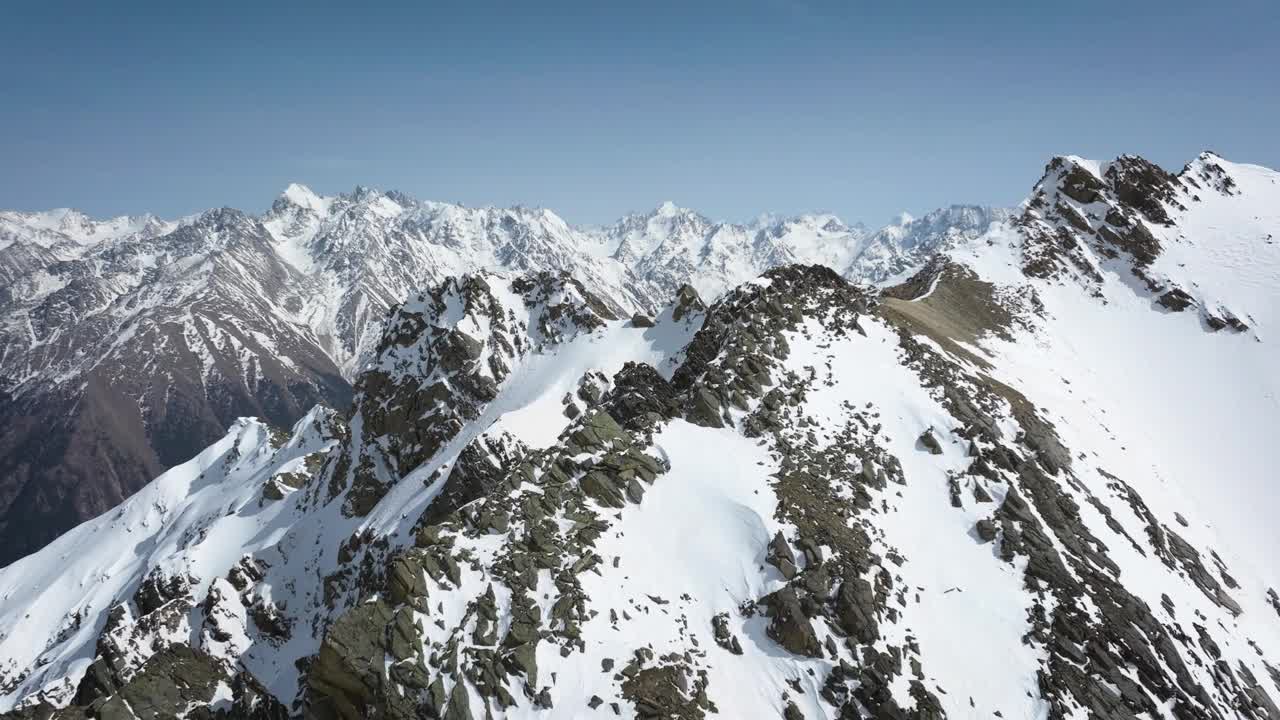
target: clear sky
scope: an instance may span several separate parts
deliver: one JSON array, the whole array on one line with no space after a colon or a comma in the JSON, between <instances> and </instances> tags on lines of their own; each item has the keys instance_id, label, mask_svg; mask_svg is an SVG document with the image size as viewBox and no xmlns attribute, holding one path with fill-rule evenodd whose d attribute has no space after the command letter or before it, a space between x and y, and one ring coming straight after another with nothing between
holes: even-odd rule
<instances>
[{"instance_id":1,"label":"clear sky","mask_svg":"<svg viewBox=\"0 0 1280 720\"><path fill-rule=\"evenodd\" d=\"M1071 153L1101 159L1132 151L1175 170L1204 148L1232 159L1280 168L1280 2L1267 1L837 2L802 0L392 3L76 2L21 0L5 4L0 29L0 207L30 210L70 205L98 215L151 211L172 217L223 204L259 212L292 180L331 194L362 184L472 205L521 203L552 208L573 223L601 223L670 199L719 219L743 220L764 212L834 211L849 221L880 224L901 210L919 213L950 203L1014 204L1025 195L1052 154Z\"/></svg>"}]
</instances>

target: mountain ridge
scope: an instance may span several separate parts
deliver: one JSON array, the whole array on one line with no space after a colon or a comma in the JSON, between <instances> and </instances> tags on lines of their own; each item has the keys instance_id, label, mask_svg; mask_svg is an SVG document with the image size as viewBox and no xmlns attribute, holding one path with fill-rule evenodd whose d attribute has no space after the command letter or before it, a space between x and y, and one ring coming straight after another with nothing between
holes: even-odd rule
<instances>
[{"instance_id":1,"label":"mountain ridge","mask_svg":"<svg viewBox=\"0 0 1280 720\"><path fill-rule=\"evenodd\" d=\"M0 531L2 564L40 546L73 523L109 509L163 469L195 454L239 415L257 415L287 426L317 401L344 406L362 359L373 351L386 311L423 284L482 268L574 272L619 315L653 311L687 281L712 295L797 255L763 230L723 224L717 238L692 237L687 252L650 257L643 277L624 263L591 250L599 238L574 228L547 209L479 208L413 200L402 193L359 187L350 193L326 198L294 183L261 216L221 207L169 222L142 215L95 222L76 212L0 214L0 375L3 379L5 435L0 441ZM719 243L715 262L701 262L699 246ZM909 261L887 252L901 266Z\"/></svg>"}]
</instances>

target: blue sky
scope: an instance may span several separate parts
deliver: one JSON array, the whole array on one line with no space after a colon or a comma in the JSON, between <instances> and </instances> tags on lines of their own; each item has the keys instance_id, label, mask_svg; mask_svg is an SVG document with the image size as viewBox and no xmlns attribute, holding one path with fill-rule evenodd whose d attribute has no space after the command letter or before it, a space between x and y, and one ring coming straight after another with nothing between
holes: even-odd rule
<instances>
[{"instance_id":1,"label":"blue sky","mask_svg":"<svg viewBox=\"0 0 1280 720\"><path fill-rule=\"evenodd\" d=\"M1280 167L1280 3L1272 2L832 2L804 1L496 3L460 3L110 3L19 2L6 4L0 39L0 207L26 209L73 206L97 215L152 211L171 217L222 204L260 212L292 180L331 194L362 184L468 204L549 206L572 222L597 223L670 199L719 219L743 220L762 212L834 211L849 221L884 222L900 210L918 213L953 202L1016 204L1054 153L1104 158L1133 151L1175 170L1204 148L1236 160Z\"/></svg>"}]
</instances>

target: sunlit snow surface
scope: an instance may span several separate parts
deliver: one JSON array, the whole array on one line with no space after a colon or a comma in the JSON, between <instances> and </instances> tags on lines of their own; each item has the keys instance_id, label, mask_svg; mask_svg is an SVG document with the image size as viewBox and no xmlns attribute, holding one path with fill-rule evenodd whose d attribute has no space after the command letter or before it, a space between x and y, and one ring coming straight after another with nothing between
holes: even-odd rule
<instances>
[{"instance_id":1,"label":"sunlit snow surface","mask_svg":"<svg viewBox=\"0 0 1280 720\"><path fill-rule=\"evenodd\" d=\"M300 420L290 444L278 449L271 447L268 427L252 419L241 419L224 437L190 461L167 471L116 509L73 529L40 551L0 570L0 661L20 669L41 656L49 638L66 630L66 640L44 657L48 665L41 670L51 678L63 676L78 680L94 653L94 645L110 607L131 597L151 568L190 574L199 581L198 589L223 576L244 553L275 545L297 520L289 502L260 504L262 487L270 476L297 458L322 450L329 444L310 429L325 411L317 410ZM73 619L77 613L87 619L77 628ZM0 700L6 707L15 700L11 694Z\"/></svg>"}]
</instances>

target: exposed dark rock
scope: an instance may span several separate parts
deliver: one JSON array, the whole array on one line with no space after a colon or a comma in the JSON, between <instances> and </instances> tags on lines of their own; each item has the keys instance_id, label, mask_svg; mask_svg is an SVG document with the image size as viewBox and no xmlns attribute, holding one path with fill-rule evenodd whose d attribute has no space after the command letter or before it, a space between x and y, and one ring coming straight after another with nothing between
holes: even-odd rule
<instances>
[{"instance_id":1,"label":"exposed dark rock","mask_svg":"<svg viewBox=\"0 0 1280 720\"><path fill-rule=\"evenodd\" d=\"M482 435L464 448L448 472L447 477L439 494L422 517L422 523L436 523L467 504L494 491L510 473L523 451L520 442L509 438L498 438Z\"/></svg>"},{"instance_id":2,"label":"exposed dark rock","mask_svg":"<svg viewBox=\"0 0 1280 720\"><path fill-rule=\"evenodd\" d=\"M473 715L471 711L469 695L465 686L462 682L455 682L450 692L447 708L443 715L443 720L473 720Z\"/></svg>"},{"instance_id":3,"label":"exposed dark rock","mask_svg":"<svg viewBox=\"0 0 1280 720\"><path fill-rule=\"evenodd\" d=\"M709 705L705 692L706 684L705 671L691 682L690 678L691 672L682 664L667 664L641 669L622 683L622 696L634 703L637 717L647 719L668 718L674 720L701 720L706 717L706 709Z\"/></svg>"},{"instance_id":4,"label":"exposed dark rock","mask_svg":"<svg viewBox=\"0 0 1280 720\"><path fill-rule=\"evenodd\" d=\"M700 389L694 393L692 402L687 419L694 424L709 427L723 427L722 411L720 402L714 393L706 389Z\"/></svg>"},{"instance_id":5,"label":"exposed dark rock","mask_svg":"<svg viewBox=\"0 0 1280 720\"><path fill-rule=\"evenodd\" d=\"M191 580L182 575L166 575L158 569L147 576L135 594L133 599L140 615L148 615L171 601L181 599L194 603L191 593Z\"/></svg>"},{"instance_id":6,"label":"exposed dark rock","mask_svg":"<svg viewBox=\"0 0 1280 720\"><path fill-rule=\"evenodd\" d=\"M930 453L936 455L942 454L943 451L939 442L931 429L923 432L919 439L920 445Z\"/></svg>"},{"instance_id":7,"label":"exposed dark rock","mask_svg":"<svg viewBox=\"0 0 1280 720\"><path fill-rule=\"evenodd\" d=\"M1183 311L1194 304L1194 299L1182 289L1177 287L1173 287L1165 292L1157 298L1157 303L1170 310L1177 312Z\"/></svg>"},{"instance_id":8,"label":"exposed dark rock","mask_svg":"<svg viewBox=\"0 0 1280 720\"><path fill-rule=\"evenodd\" d=\"M864 579L852 576L842 581L836 599L836 616L842 630L862 644L874 643L879 637L878 624L875 617L876 605L875 594L871 584Z\"/></svg>"},{"instance_id":9,"label":"exposed dark rock","mask_svg":"<svg viewBox=\"0 0 1280 720\"><path fill-rule=\"evenodd\" d=\"M198 650L179 644L162 648L147 660L138 673L111 695L94 702L86 715L77 715L77 708L64 712L64 717L96 717L108 720L131 718L142 720L164 720L180 716L191 707L211 703L219 682L231 682L220 662ZM270 718L281 717L277 713L263 716ZM244 693L242 680L242 698Z\"/></svg>"},{"instance_id":10,"label":"exposed dark rock","mask_svg":"<svg viewBox=\"0 0 1280 720\"><path fill-rule=\"evenodd\" d=\"M727 613L722 613L713 617L712 621L713 629L713 636L716 643L721 647L731 652L736 655L743 655L743 650L737 637L733 635L728 626L728 617Z\"/></svg>"},{"instance_id":11,"label":"exposed dark rock","mask_svg":"<svg viewBox=\"0 0 1280 720\"><path fill-rule=\"evenodd\" d=\"M1171 222L1165 205L1179 206L1176 200L1177 179L1166 171L1142 158L1131 155L1123 155L1108 166L1105 176L1119 201L1135 209L1150 222L1166 225Z\"/></svg>"},{"instance_id":12,"label":"exposed dark rock","mask_svg":"<svg viewBox=\"0 0 1280 720\"><path fill-rule=\"evenodd\" d=\"M696 291L690 286L686 284L678 288L675 301L672 307L672 317L676 322L681 321L691 314L705 312L706 306Z\"/></svg>"},{"instance_id":13,"label":"exposed dark rock","mask_svg":"<svg viewBox=\"0 0 1280 720\"><path fill-rule=\"evenodd\" d=\"M603 409L627 430L641 430L651 426L662 419L674 417L679 413L679 403L676 392L669 382L650 365L639 363L628 362L613 378L613 387L603 400Z\"/></svg>"},{"instance_id":14,"label":"exposed dark rock","mask_svg":"<svg viewBox=\"0 0 1280 720\"><path fill-rule=\"evenodd\" d=\"M979 538L984 542L989 542L995 539L997 535L997 527L996 523L989 519L983 519L976 522L975 530Z\"/></svg>"},{"instance_id":15,"label":"exposed dark rock","mask_svg":"<svg viewBox=\"0 0 1280 720\"><path fill-rule=\"evenodd\" d=\"M383 670L384 659L388 651L385 641L387 627L393 619L392 609L380 599L357 606L343 615L330 627L321 644L320 650L308 673L308 705L316 717L355 718L367 717L373 708L385 701Z\"/></svg>"},{"instance_id":16,"label":"exposed dark rock","mask_svg":"<svg viewBox=\"0 0 1280 720\"><path fill-rule=\"evenodd\" d=\"M794 554L780 531L779 531L768 545L766 556L766 562L778 569L787 580L794 578L798 571Z\"/></svg>"},{"instance_id":17,"label":"exposed dark rock","mask_svg":"<svg viewBox=\"0 0 1280 720\"><path fill-rule=\"evenodd\" d=\"M1087 204L1100 200L1102 191L1105 185L1098 177L1079 165L1073 165L1061 176L1060 189L1064 194L1080 203ZM1056 158L1050 163L1049 168L1055 169L1055 163L1060 167L1066 164L1062 158Z\"/></svg>"},{"instance_id":18,"label":"exposed dark rock","mask_svg":"<svg viewBox=\"0 0 1280 720\"><path fill-rule=\"evenodd\" d=\"M771 639L777 642L790 652L809 657L822 657L821 645L794 589L787 587L768 595L761 599L770 618L767 633Z\"/></svg>"}]
</instances>

